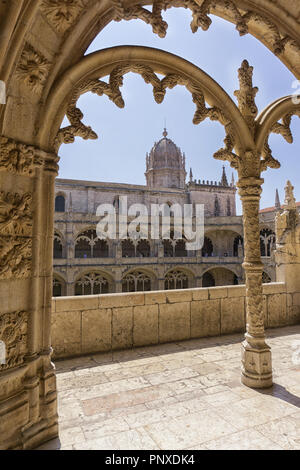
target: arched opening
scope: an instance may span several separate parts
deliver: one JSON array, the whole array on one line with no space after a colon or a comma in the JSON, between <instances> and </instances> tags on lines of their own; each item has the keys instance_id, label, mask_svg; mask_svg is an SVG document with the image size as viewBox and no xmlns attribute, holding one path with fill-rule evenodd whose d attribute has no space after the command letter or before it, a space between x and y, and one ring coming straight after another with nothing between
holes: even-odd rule
<instances>
[{"instance_id":1,"label":"arched opening","mask_svg":"<svg viewBox=\"0 0 300 470\"><path fill-rule=\"evenodd\" d=\"M189 280L188 276L184 271L178 270L172 270L165 275L165 290L184 289L190 288L189 287Z\"/></svg>"},{"instance_id":2,"label":"arched opening","mask_svg":"<svg viewBox=\"0 0 300 470\"><path fill-rule=\"evenodd\" d=\"M187 257L186 243L185 240L182 239L177 241L175 247L175 256L178 257Z\"/></svg>"},{"instance_id":3,"label":"arched opening","mask_svg":"<svg viewBox=\"0 0 300 470\"><path fill-rule=\"evenodd\" d=\"M142 239L144 240L140 240L137 245L137 256L146 258L149 257L150 257L150 244L148 240Z\"/></svg>"},{"instance_id":4,"label":"arched opening","mask_svg":"<svg viewBox=\"0 0 300 470\"><path fill-rule=\"evenodd\" d=\"M238 285L238 276L234 272L229 269L221 267L215 267L205 272L202 278L202 287L214 287L223 286Z\"/></svg>"},{"instance_id":5,"label":"arched opening","mask_svg":"<svg viewBox=\"0 0 300 470\"><path fill-rule=\"evenodd\" d=\"M272 230L268 229L262 229L260 233L260 240L261 256L264 257L270 257L276 243L276 236L274 232Z\"/></svg>"},{"instance_id":6,"label":"arched opening","mask_svg":"<svg viewBox=\"0 0 300 470\"><path fill-rule=\"evenodd\" d=\"M10 100L15 107L15 102L18 102L18 113L10 113L14 121L17 114L21 115L24 123L27 115L32 117L32 122L28 122L27 135L24 131L24 141L33 143L41 148L53 150L52 142L48 143L39 138L35 138L38 133L37 125L38 121L44 124L43 114L40 109L40 103L46 103L47 98L46 93L43 93L43 85L58 102L59 108L62 104L64 98L58 101L57 97L51 88L51 83L57 83L57 77L63 75L61 63L65 63L65 69L69 68L69 65L76 62L76 60L85 48L92 36L96 32L97 28L89 27L88 22L82 23L81 16L86 18L86 10L90 10L84 8L76 10L76 14L67 17L62 14L60 18L57 14L50 14L44 11L41 15L39 8L32 8L28 1L27 3L30 8L26 8L27 21L17 21L18 16L16 13L15 37L19 43L18 46L14 42L13 36L11 36L11 48L15 50L15 56L20 58L22 54L21 47L28 48L28 44L22 38L28 38L28 27L33 31L40 31L47 26L52 29L50 37L54 37L55 33L58 32L56 39L53 43L53 47L48 48L46 39L43 45L43 51L47 51L49 61L43 61L43 57L34 51L34 56L40 59L41 65L38 75L40 76L34 82L31 76L28 72L28 67L24 67L23 75L24 86L29 83L34 91L41 91L41 95L36 100L25 97L22 104L20 99L23 95L18 96L17 89L14 82L12 86L15 93L10 95ZM276 15L277 11L279 19L281 15L279 8L281 5L272 4L272 9L265 6L257 8L255 2L249 7L247 1L245 4L246 9L250 8L246 13L245 17L241 19L241 13L232 2L222 2L221 7L215 6L213 1L211 8L223 12L222 14L237 23L240 32L244 33L248 27L248 21L250 30L269 46L274 51L279 55L280 59L284 60L292 70L296 71L297 59L299 50L297 40L298 42L297 28L290 27L290 23L295 24L296 15L293 17L290 11L287 21L287 10L283 7L284 14L282 19L277 20ZM27 400L26 407L34 412L29 414L35 418L32 421L28 418L27 422L22 422L22 431L14 429L13 439L8 436L12 443L18 447L31 445L30 442L38 442L37 433L32 437L31 433L39 420L42 416L36 414L37 409L43 410L43 416L47 416L48 427L53 429L48 434L44 432L40 440L45 440L55 436L55 432L54 428L57 421L54 399L49 403L46 396L42 389L48 390L47 386L40 388L40 398L34 402ZM32 385L37 380L45 381L46 386L49 376L52 381L51 373L50 358L50 353L46 356L50 343L48 338L50 333L49 320L50 315L46 307L42 325L37 320L31 323L37 323L37 328L34 329L30 324L28 334L32 344L40 345L40 351L37 346L34 353L37 358L43 354L43 358L47 372L47 377L41 369L38 376L34 370L36 364L32 360L33 365L30 371L31 363L27 364L26 369L26 374L32 378ZM34 306L35 310L32 314L33 320L41 317L36 313L43 310L44 305L48 306L50 300L47 294L43 297L43 303L37 300L42 297L39 295L42 288L47 292L46 285L42 278L44 275L44 268L50 269L45 258L50 257L52 246L49 247L48 254L45 249L44 260L46 266L42 266L43 258L39 259L42 273L40 274L38 268L35 272L34 281L30 284L30 290L32 286L32 303L26 302L25 295L29 298L28 293L24 288L24 306L30 310ZM103 10L103 14L107 15L103 24L103 18L99 16L98 24L102 26L113 18L121 19L126 15L128 15L128 11L121 6L118 11L119 16L115 15L114 8ZM22 140L23 136L23 129L18 131L17 121L14 126L15 132L11 133L9 116L5 116L4 120L5 124L6 135L13 135ZM151 23L154 29L162 34L165 32L164 25L158 14L158 24L156 15L149 20L149 15L146 15L147 20ZM202 11L203 15L199 15L199 20L203 27L207 29L210 24L210 17L209 19L210 8L206 11ZM41 239L43 240L47 237L52 237L53 229L50 222L49 224L45 223L40 224L44 227ZM39 183L46 182L51 194L51 205L53 202L51 188L50 177L43 176L43 178L39 176ZM80 36L85 37L77 43L78 47L75 48L76 57L69 53L70 43L73 50L76 39ZM12 76L11 70L15 68L14 60L10 60L6 71L6 76ZM192 27L197 30L197 15L198 11L196 11L195 18L193 18ZM9 51L4 50L3 55L5 58L13 56ZM42 215L38 213L34 222L42 221ZM50 134L52 126L51 127L47 121L45 127ZM40 248L37 243L37 249L33 255L33 259L37 258L36 253ZM26 441L24 429L26 430L28 435L30 435L30 439ZM35 116L34 101L38 102L36 115ZM10 36L5 34L3 41L9 41ZM11 12L9 10L9 22L13 24ZM38 7L44 8L46 2L41 2ZM26 395L36 397L34 388L32 393ZM26 106L30 106L30 112L26 114ZM15 436L18 431L18 441L16 445ZM13 385L11 396L16 394ZM57 51L62 51L64 48L67 56ZM44 201L47 202L46 193L43 193ZM57 57L58 63L54 64L54 57ZM73 40L69 40L69 31L74 37L70 36ZM4 396L5 402L11 397ZM32 34L30 40L34 39L35 34ZM8 108L7 115L11 112L11 108ZM41 188L37 197L37 201L41 193ZM30 279L30 267L27 271ZM35 23L33 15L36 14L36 23ZM92 15L94 23L96 15ZM22 86L19 93L23 93ZM10 177L14 184L14 177ZM36 278L39 282L39 286L37 286ZM41 116L41 119L37 119L36 116ZM267 23L264 19L265 15L267 19ZM248 18L245 26L245 18ZM50 170L48 164L46 170ZM46 233L46 227L48 227L48 233ZM19 440L19 434L23 436ZM28 181L27 185L29 188L30 184ZM29 128L33 129L32 134ZM87 34L82 34L85 30ZM50 412L50 407L54 410ZM39 383L36 387L39 388ZM29 93L31 91L29 86ZM36 124L34 127L34 120ZM22 28L20 32L19 28ZM52 72L48 71L52 69Z\"/></svg>"},{"instance_id":7,"label":"arched opening","mask_svg":"<svg viewBox=\"0 0 300 470\"><path fill-rule=\"evenodd\" d=\"M166 240L163 240L164 253L164 257L173 257L174 255L174 250L172 242L170 240L164 239Z\"/></svg>"},{"instance_id":8,"label":"arched opening","mask_svg":"<svg viewBox=\"0 0 300 470\"><path fill-rule=\"evenodd\" d=\"M204 242L202 250L202 256L205 257L212 257L213 255L213 245L211 239L207 237L205 237L204 240Z\"/></svg>"},{"instance_id":9,"label":"arched opening","mask_svg":"<svg viewBox=\"0 0 300 470\"><path fill-rule=\"evenodd\" d=\"M63 245L62 240L59 234L55 233L54 236L53 254L53 258L56 259L62 259L63 257Z\"/></svg>"},{"instance_id":10,"label":"arched opening","mask_svg":"<svg viewBox=\"0 0 300 470\"><path fill-rule=\"evenodd\" d=\"M213 276L210 272L205 272L202 278L202 287L205 288L211 287L215 287L215 280Z\"/></svg>"},{"instance_id":11,"label":"arched opening","mask_svg":"<svg viewBox=\"0 0 300 470\"><path fill-rule=\"evenodd\" d=\"M243 246L244 244L243 237L239 236L234 239L233 248L233 255L234 257L238 257L243 256Z\"/></svg>"},{"instance_id":12,"label":"arched opening","mask_svg":"<svg viewBox=\"0 0 300 470\"><path fill-rule=\"evenodd\" d=\"M75 283L75 296L86 295L92 295L105 294L109 293L110 288L110 283L108 278L101 274L96 272L91 272L81 276Z\"/></svg>"},{"instance_id":13,"label":"arched opening","mask_svg":"<svg viewBox=\"0 0 300 470\"><path fill-rule=\"evenodd\" d=\"M61 297L63 294L63 285L61 280L54 276L53 278L53 282L52 295L54 297Z\"/></svg>"},{"instance_id":14,"label":"arched opening","mask_svg":"<svg viewBox=\"0 0 300 470\"><path fill-rule=\"evenodd\" d=\"M65 212L65 197L62 195L57 195L55 199L55 212L61 212L61 213Z\"/></svg>"},{"instance_id":15,"label":"arched opening","mask_svg":"<svg viewBox=\"0 0 300 470\"><path fill-rule=\"evenodd\" d=\"M127 239L122 241L122 257L125 258L134 258L136 255L135 246L132 240Z\"/></svg>"},{"instance_id":16,"label":"arched opening","mask_svg":"<svg viewBox=\"0 0 300 470\"><path fill-rule=\"evenodd\" d=\"M107 258L109 255L109 246L107 241L99 239L97 235L96 230L91 229L81 233L76 239L75 246L75 258Z\"/></svg>"},{"instance_id":17,"label":"arched opening","mask_svg":"<svg viewBox=\"0 0 300 470\"><path fill-rule=\"evenodd\" d=\"M105 240L94 239L93 254L93 258L108 258L109 256L109 246L107 241Z\"/></svg>"},{"instance_id":18,"label":"arched opening","mask_svg":"<svg viewBox=\"0 0 300 470\"><path fill-rule=\"evenodd\" d=\"M122 292L138 292L151 291L151 279L149 275L144 272L139 271L136 271L129 273L125 276L124 277L122 281Z\"/></svg>"}]
</instances>

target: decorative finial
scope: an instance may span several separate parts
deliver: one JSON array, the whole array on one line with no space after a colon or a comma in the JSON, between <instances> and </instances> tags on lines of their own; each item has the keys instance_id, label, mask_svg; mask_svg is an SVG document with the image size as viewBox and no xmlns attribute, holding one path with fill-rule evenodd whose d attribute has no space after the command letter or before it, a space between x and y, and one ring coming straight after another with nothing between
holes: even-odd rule
<instances>
[{"instance_id":1,"label":"decorative finial","mask_svg":"<svg viewBox=\"0 0 300 470\"><path fill-rule=\"evenodd\" d=\"M253 67L249 65L248 60L243 60L241 67L238 71L239 77L240 89L234 92L234 94L237 98L240 111L246 120L250 128L255 132L255 119L258 113L258 109L256 105L255 100L256 95L259 90L258 88L253 86Z\"/></svg>"},{"instance_id":2,"label":"decorative finial","mask_svg":"<svg viewBox=\"0 0 300 470\"><path fill-rule=\"evenodd\" d=\"M164 128L163 137L165 137L165 139L168 135L168 133L166 127Z\"/></svg>"},{"instance_id":3,"label":"decorative finial","mask_svg":"<svg viewBox=\"0 0 300 470\"><path fill-rule=\"evenodd\" d=\"M279 195L278 189L276 189L275 204L275 206L277 211L281 209L281 205Z\"/></svg>"},{"instance_id":4,"label":"decorative finial","mask_svg":"<svg viewBox=\"0 0 300 470\"><path fill-rule=\"evenodd\" d=\"M193 180L193 175L192 168L190 168L190 182L194 181Z\"/></svg>"},{"instance_id":5,"label":"decorative finial","mask_svg":"<svg viewBox=\"0 0 300 470\"><path fill-rule=\"evenodd\" d=\"M285 197L284 208L287 209L296 209L296 202L293 191L294 191L294 188L289 180L288 180L286 184L285 191Z\"/></svg>"}]
</instances>

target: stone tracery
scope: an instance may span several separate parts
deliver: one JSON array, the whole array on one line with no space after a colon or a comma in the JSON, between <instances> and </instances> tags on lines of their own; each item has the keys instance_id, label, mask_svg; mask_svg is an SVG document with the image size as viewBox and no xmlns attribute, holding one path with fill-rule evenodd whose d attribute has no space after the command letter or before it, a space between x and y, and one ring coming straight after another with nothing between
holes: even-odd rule
<instances>
[{"instance_id":1,"label":"stone tracery","mask_svg":"<svg viewBox=\"0 0 300 470\"><path fill-rule=\"evenodd\" d=\"M163 102L167 88L171 89L178 85L185 86L192 95L192 99L196 106L196 110L193 120L193 124L199 124L207 118L213 121L218 121L225 126L229 126L229 120L222 109L215 107L207 108L206 106L204 94L201 88L189 78L181 74L170 73L160 80L151 67L147 65L137 63L135 64L123 64L113 69L109 77L109 84L99 80L87 80L79 84L72 93L72 98L67 110L67 116L71 125L64 128L60 129L55 140L55 146L57 150L62 143L68 144L74 142L75 136L79 136L85 139L98 139L97 135L91 128L82 123L83 114L80 109L75 106L82 93L91 92L101 96L104 94L120 108L124 108L125 104L120 89L123 84L124 75L130 72L140 74L146 83L150 83L153 87L153 93L155 101L159 104ZM227 138L234 140L232 136Z\"/></svg>"}]
</instances>

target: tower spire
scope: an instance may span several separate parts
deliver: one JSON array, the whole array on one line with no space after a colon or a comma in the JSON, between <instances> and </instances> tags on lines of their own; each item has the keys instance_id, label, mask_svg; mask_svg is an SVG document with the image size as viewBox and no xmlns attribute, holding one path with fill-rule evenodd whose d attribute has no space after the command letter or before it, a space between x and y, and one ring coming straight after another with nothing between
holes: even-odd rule
<instances>
[{"instance_id":1,"label":"tower spire","mask_svg":"<svg viewBox=\"0 0 300 470\"><path fill-rule=\"evenodd\" d=\"M276 189L275 204L275 206L277 211L281 209L281 205L279 195L278 189Z\"/></svg>"},{"instance_id":2,"label":"tower spire","mask_svg":"<svg viewBox=\"0 0 300 470\"><path fill-rule=\"evenodd\" d=\"M223 166L223 171L222 175L221 184L223 186L228 186L228 182L226 173L225 168L225 166Z\"/></svg>"}]
</instances>

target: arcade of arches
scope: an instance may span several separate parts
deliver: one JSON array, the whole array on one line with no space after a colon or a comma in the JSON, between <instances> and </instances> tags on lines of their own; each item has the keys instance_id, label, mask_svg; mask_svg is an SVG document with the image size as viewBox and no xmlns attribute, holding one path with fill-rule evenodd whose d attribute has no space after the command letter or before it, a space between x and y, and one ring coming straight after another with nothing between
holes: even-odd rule
<instances>
[{"instance_id":1,"label":"arcade of arches","mask_svg":"<svg viewBox=\"0 0 300 470\"><path fill-rule=\"evenodd\" d=\"M112 21L142 19L162 38L167 34L167 25L162 16L162 9L185 6L190 9L192 17L191 28L194 33L200 28L207 31L215 14L234 23L239 34L252 34L284 63L296 78L300 78L300 20L298 2L284 0L202 1L169 0L165 2L137 0L14 0L0 3L0 78L7 88L7 102L0 105L0 253L0 339L6 340L7 352L5 363L0 363L0 411L1 423L0 448L5 449L30 449L58 435L57 399L55 368L51 361L51 305L53 270L53 248L56 255L55 267L77 253L79 269L74 279L76 293L105 292L115 281L112 276L90 267L95 259L109 260L111 246L99 242L93 235L93 226L80 227L75 233L59 230L54 239L55 181L58 172L59 148L62 143L72 143L77 135L85 139L98 138L93 130L82 122L83 115L76 105L81 94L91 91L100 96L104 95L120 107L125 106L120 87L123 76L130 72L138 73L152 86L156 102L161 103L168 89L178 85L185 86L197 108L192 122L197 125L207 118L220 121L226 132L225 147L215 152L215 159L229 162L238 172L237 187L243 203L243 244L232 240L233 255L244 249L247 316L247 333L242 346L242 383L250 387L265 388L273 386L271 350L265 341L262 286L264 267L261 261L261 250L267 258L275 244L271 227L260 227L259 208L263 172L270 168L279 168L280 164L272 155L268 140L270 132L280 134L291 142L291 117L300 113L299 106L288 97L277 100L258 115L255 97L257 90L252 82L253 70L246 60L239 70L240 87L236 93L237 105L220 86L201 69L177 56L161 50L127 45L83 56L95 36ZM296 313L298 306L293 299L299 283L299 220L290 182L287 186L285 204L276 218L276 250L275 254L276 280L284 282L291 301L289 306ZM165 177L164 167L153 171L151 154L147 161L147 181L150 188L166 180L170 189L184 186L184 161L178 152L176 178ZM135 266L135 270L118 274L118 284L128 291L149 288L155 274ZM160 288L187 287L191 277L190 268L184 274L177 260L174 266L168 265L169 271L159 272ZM126 253L135 259L142 253L143 261L150 259L155 247L144 244L139 248L128 243L126 247L115 247L119 258L128 260ZM213 198L211 217L219 217L224 209L228 217L233 216L230 196L223 209L219 199ZM157 247L165 260L185 252L182 243L174 254L169 245L166 258L163 247ZM61 197L56 203L56 214L63 219L66 200ZM204 252L208 261L217 254L207 240ZM216 279L218 266L212 266L214 271L205 277L209 283ZM61 273L55 273L56 293L60 291ZM65 114L71 125L60 129ZM197 191L198 183L191 180L190 185ZM291 245L295 248L291 264ZM208 238L214 246L213 233Z\"/></svg>"}]
</instances>

